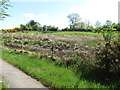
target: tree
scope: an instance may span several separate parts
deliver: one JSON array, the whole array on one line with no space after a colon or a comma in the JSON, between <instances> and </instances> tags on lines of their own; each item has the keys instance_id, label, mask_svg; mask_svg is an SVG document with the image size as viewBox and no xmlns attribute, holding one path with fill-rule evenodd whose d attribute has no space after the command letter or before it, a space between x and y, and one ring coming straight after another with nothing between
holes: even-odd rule
<instances>
[{"instance_id":1,"label":"tree","mask_svg":"<svg viewBox=\"0 0 120 90\"><path fill-rule=\"evenodd\" d=\"M58 27L53 26L49 25L50 26L44 25L42 29L42 31L58 31Z\"/></svg>"},{"instance_id":2,"label":"tree","mask_svg":"<svg viewBox=\"0 0 120 90\"><path fill-rule=\"evenodd\" d=\"M26 30L27 30L26 25L20 24L20 30L23 30L21 31Z\"/></svg>"},{"instance_id":3,"label":"tree","mask_svg":"<svg viewBox=\"0 0 120 90\"><path fill-rule=\"evenodd\" d=\"M24 26L26 26L27 30L32 30L32 26L28 23Z\"/></svg>"},{"instance_id":4,"label":"tree","mask_svg":"<svg viewBox=\"0 0 120 90\"><path fill-rule=\"evenodd\" d=\"M95 23L96 28L100 27L101 26L101 22L97 21Z\"/></svg>"},{"instance_id":5,"label":"tree","mask_svg":"<svg viewBox=\"0 0 120 90\"><path fill-rule=\"evenodd\" d=\"M81 22L79 23L78 23L76 27L77 27L81 29L85 29L87 27L85 23L86 22Z\"/></svg>"},{"instance_id":6,"label":"tree","mask_svg":"<svg viewBox=\"0 0 120 90\"><path fill-rule=\"evenodd\" d=\"M113 26L115 25L109 25L111 26L105 25L101 27L100 27L97 29L99 33L101 33L106 43L110 43L115 36L115 32L113 32L117 29Z\"/></svg>"},{"instance_id":7,"label":"tree","mask_svg":"<svg viewBox=\"0 0 120 90\"><path fill-rule=\"evenodd\" d=\"M111 24L112 26L112 21L110 20L106 20L106 25L110 26Z\"/></svg>"},{"instance_id":8,"label":"tree","mask_svg":"<svg viewBox=\"0 0 120 90\"><path fill-rule=\"evenodd\" d=\"M72 13L68 15L67 18L69 18L70 26L70 28L74 30L76 25L79 23L80 19L81 19L79 14L75 13Z\"/></svg>"},{"instance_id":9,"label":"tree","mask_svg":"<svg viewBox=\"0 0 120 90\"><path fill-rule=\"evenodd\" d=\"M34 22L36 21L32 20L30 21L26 24L26 28L29 30L38 30L40 26L40 23L38 22Z\"/></svg>"},{"instance_id":10,"label":"tree","mask_svg":"<svg viewBox=\"0 0 120 90\"><path fill-rule=\"evenodd\" d=\"M6 13L6 8L7 10L9 6L10 8L10 4L8 4L9 0L4 0L0 1L0 20L5 20L3 19L7 16L8 16L10 15Z\"/></svg>"},{"instance_id":11,"label":"tree","mask_svg":"<svg viewBox=\"0 0 120 90\"><path fill-rule=\"evenodd\" d=\"M20 26L20 30L27 30L34 31L32 30L37 31L41 31L42 29L41 24L38 22L34 22L36 21L32 20L30 21L26 24L25 25L21 24Z\"/></svg>"},{"instance_id":12,"label":"tree","mask_svg":"<svg viewBox=\"0 0 120 90\"><path fill-rule=\"evenodd\" d=\"M91 24L90 20L86 20L86 25L87 29L90 29Z\"/></svg>"},{"instance_id":13,"label":"tree","mask_svg":"<svg viewBox=\"0 0 120 90\"><path fill-rule=\"evenodd\" d=\"M117 28L118 31L120 31L120 23L118 23Z\"/></svg>"},{"instance_id":14,"label":"tree","mask_svg":"<svg viewBox=\"0 0 120 90\"><path fill-rule=\"evenodd\" d=\"M42 29L42 31L47 31L47 26L45 24Z\"/></svg>"}]
</instances>

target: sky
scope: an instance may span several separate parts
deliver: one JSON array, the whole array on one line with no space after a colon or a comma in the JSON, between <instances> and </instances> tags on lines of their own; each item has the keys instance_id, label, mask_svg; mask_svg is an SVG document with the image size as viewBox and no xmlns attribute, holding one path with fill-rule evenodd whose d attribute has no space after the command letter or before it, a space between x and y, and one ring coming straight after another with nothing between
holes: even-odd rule
<instances>
[{"instance_id":1,"label":"sky","mask_svg":"<svg viewBox=\"0 0 120 90\"><path fill-rule=\"evenodd\" d=\"M114 22L117 23L118 21L118 4L119 0L10 0L10 4L13 6L9 8L6 12L11 15L3 20L5 21L0 21L0 29L11 29L16 27L20 27L20 24L25 24L31 20L34 20L38 22L43 26L44 25L50 25L58 27L61 29L62 28L68 27L69 23L69 19L66 17L71 13L77 13L80 15L81 21L88 22L86 21L90 21L91 23L91 25L95 25L96 20L97 21L99 21L103 24L105 24L106 20L111 20L114 24Z\"/></svg>"}]
</instances>

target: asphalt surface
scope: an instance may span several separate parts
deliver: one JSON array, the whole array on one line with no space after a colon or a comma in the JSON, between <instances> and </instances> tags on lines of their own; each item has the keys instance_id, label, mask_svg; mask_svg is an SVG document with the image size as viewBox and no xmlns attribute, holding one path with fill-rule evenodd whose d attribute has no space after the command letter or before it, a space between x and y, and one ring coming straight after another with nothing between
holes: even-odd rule
<instances>
[{"instance_id":1,"label":"asphalt surface","mask_svg":"<svg viewBox=\"0 0 120 90\"><path fill-rule=\"evenodd\" d=\"M46 90L47 90L49 89L36 80L32 78L17 68L6 62L4 60L0 59L0 76L2 76L5 80L10 88L39 88L43 89L44 88Z\"/></svg>"}]
</instances>

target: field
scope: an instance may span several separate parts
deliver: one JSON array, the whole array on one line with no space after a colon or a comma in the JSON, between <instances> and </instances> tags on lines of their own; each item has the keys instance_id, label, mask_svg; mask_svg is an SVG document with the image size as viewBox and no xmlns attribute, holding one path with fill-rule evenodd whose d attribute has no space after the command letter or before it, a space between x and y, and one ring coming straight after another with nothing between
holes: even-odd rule
<instances>
[{"instance_id":1,"label":"field","mask_svg":"<svg viewBox=\"0 0 120 90\"><path fill-rule=\"evenodd\" d=\"M31 31L27 32L23 32L27 34L33 33L38 34L47 34L51 35L49 34L54 35L90 35L97 36L101 34L90 32L86 32L72 31L61 31L57 32L49 31L44 32L46 31L42 32L34 31ZM22 32L17 32L20 33L24 33Z\"/></svg>"},{"instance_id":2,"label":"field","mask_svg":"<svg viewBox=\"0 0 120 90\"><path fill-rule=\"evenodd\" d=\"M28 51L35 52L37 53L39 57L46 56L50 57L51 56L55 58L60 58L64 57L66 58L70 58L76 54L81 55L81 58L87 58L88 55L90 57L88 58L94 59L91 57L95 56L93 55L94 51L93 48L95 48L98 43L103 42L103 38L101 36L79 35L57 35L41 34L27 34L19 33L21 34L11 33L5 33L3 36L4 41L5 45L6 46L10 47L14 49L20 49L24 51Z\"/></svg>"},{"instance_id":3,"label":"field","mask_svg":"<svg viewBox=\"0 0 120 90\"><path fill-rule=\"evenodd\" d=\"M43 82L43 84L51 88L110 88L119 87L120 83L119 82L120 80L116 78L111 77L109 78L103 75L104 72L99 71L99 69L97 69L96 62L96 48L101 44L105 42L102 36L102 35L96 33L88 32L52 32L46 33L31 31L33 32L29 32L7 33L2 34L2 41L3 53L2 55L3 59L14 65L33 77Z\"/></svg>"}]
</instances>

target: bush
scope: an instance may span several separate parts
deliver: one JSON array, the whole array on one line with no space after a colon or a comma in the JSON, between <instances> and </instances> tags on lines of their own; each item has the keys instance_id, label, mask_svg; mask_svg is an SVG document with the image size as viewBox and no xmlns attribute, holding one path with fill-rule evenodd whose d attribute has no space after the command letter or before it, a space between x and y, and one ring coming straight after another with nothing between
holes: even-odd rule
<instances>
[{"instance_id":1,"label":"bush","mask_svg":"<svg viewBox=\"0 0 120 90\"><path fill-rule=\"evenodd\" d=\"M114 41L110 43L106 43L105 45L101 45L98 49L98 51L96 55L96 59L100 62L98 62L99 66L100 67L106 71L107 72L112 72L116 73L120 72L120 55L119 57L120 53L120 42L118 41Z\"/></svg>"},{"instance_id":2,"label":"bush","mask_svg":"<svg viewBox=\"0 0 120 90\"><path fill-rule=\"evenodd\" d=\"M110 26L105 25L102 29L99 29L99 30L102 35L104 39L105 43L101 43L103 44L99 46L97 50L98 50L97 55L96 53L96 58L99 62L98 61L99 67L100 67L106 71L107 72L112 72L116 73L119 72L120 68L120 56L119 58L120 52L120 45L119 36L118 34L118 39L115 40L117 41L113 41L113 39L115 36L115 31L114 31L115 29L112 25Z\"/></svg>"},{"instance_id":3,"label":"bush","mask_svg":"<svg viewBox=\"0 0 120 90\"><path fill-rule=\"evenodd\" d=\"M12 29L9 29L3 31L5 32L16 32L20 30L20 28L16 27Z\"/></svg>"}]
</instances>

